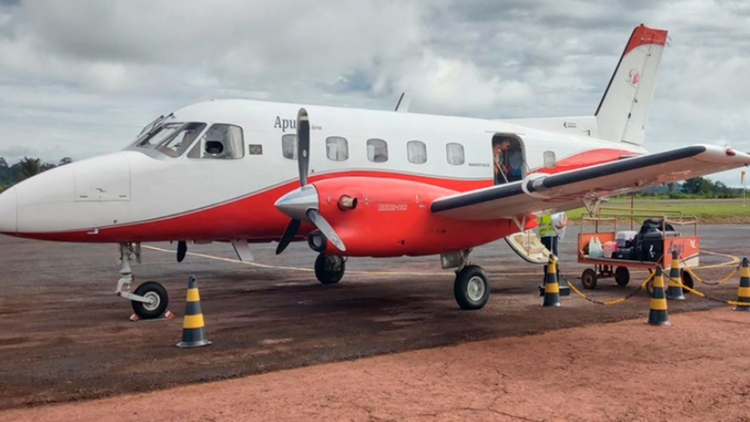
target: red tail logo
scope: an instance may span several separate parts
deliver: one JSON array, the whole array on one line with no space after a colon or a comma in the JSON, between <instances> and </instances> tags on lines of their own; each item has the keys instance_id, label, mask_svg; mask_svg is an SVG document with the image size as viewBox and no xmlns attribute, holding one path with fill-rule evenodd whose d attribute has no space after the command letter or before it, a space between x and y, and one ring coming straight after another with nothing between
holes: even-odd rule
<instances>
[{"instance_id":1,"label":"red tail logo","mask_svg":"<svg viewBox=\"0 0 750 422\"><path fill-rule=\"evenodd\" d=\"M640 80L640 76L639 72L635 69L631 69L629 72L627 82L628 83L633 86L637 86Z\"/></svg>"}]
</instances>

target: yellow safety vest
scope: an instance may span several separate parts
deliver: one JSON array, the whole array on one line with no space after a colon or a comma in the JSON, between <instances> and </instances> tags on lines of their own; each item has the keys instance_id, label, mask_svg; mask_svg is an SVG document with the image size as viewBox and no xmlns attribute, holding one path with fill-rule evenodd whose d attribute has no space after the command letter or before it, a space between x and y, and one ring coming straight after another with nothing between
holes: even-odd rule
<instances>
[{"instance_id":1,"label":"yellow safety vest","mask_svg":"<svg viewBox=\"0 0 750 422\"><path fill-rule=\"evenodd\" d=\"M551 215L545 215L540 218L539 223L539 237L553 237L558 235L553 225L552 219Z\"/></svg>"}]
</instances>

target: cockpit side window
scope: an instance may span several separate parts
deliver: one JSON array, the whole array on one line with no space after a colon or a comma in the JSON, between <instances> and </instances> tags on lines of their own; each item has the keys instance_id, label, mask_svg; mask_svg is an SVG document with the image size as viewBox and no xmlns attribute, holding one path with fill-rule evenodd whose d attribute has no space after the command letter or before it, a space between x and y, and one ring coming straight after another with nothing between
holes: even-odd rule
<instances>
[{"instance_id":1,"label":"cockpit side window","mask_svg":"<svg viewBox=\"0 0 750 422\"><path fill-rule=\"evenodd\" d=\"M179 157L187 150L204 130L207 124L202 123L188 123L173 135L169 137L156 146L156 150L157 150L171 157Z\"/></svg>"},{"instance_id":2,"label":"cockpit side window","mask_svg":"<svg viewBox=\"0 0 750 422\"><path fill-rule=\"evenodd\" d=\"M169 123L151 130L143 139L137 142L136 146L144 148L154 148L165 140L176 134L184 125L184 123Z\"/></svg>"},{"instance_id":3,"label":"cockpit side window","mask_svg":"<svg viewBox=\"0 0 750 422\"><path fill-rule=\"evenodd\" d=\"M244 157L244 146L243 133L242 129L238 126L226 124L213 124L205 133L188 154L188 158L223 159L238 159Z\"/></svg>"},{"instance_id":4,"label":"cockpit side window","mask_svg":"<svg viewBox=\"0 0 750 422\"><path fill-rule=\"evenodd\" d=\"M136 142L135 146L141 148L152 149L170 157L178 157L182 155L205 129L206 124L202 123L193 122L191 123L167 123L152 129L144 135Z\"/></svg>"}]
</instances>

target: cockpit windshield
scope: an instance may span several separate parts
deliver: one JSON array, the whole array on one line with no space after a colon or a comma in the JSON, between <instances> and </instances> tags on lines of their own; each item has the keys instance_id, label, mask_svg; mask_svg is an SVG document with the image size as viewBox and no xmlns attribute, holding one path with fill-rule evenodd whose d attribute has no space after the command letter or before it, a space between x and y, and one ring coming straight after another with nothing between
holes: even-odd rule
<instances>
[{"instance_id":1,"label":"cockpit windshield","mask_svg":"<svg viewBox=\"0 0 750 422\"><path fill-rule=\"evenodd\" d=\"M170 157L179 157L187 150L204 130L207 124L194 122L188 123L174 123L167 123L153 129L144 137L136 143L136 147L152 149L156 150Z\"/></svg>"}]
</instances>

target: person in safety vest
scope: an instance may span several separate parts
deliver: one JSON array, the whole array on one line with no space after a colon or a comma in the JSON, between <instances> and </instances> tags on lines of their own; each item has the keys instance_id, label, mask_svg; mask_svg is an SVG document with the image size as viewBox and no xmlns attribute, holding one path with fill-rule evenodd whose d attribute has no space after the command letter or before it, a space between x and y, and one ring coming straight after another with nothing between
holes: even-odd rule
<instances>
[{"instance_id":1,"label":"person in safety vest","mask_svg":"<svg viewBox=\"0 0 750 422\"><path fill-rule=\"evenodd\" d=\"M559 241L563 239L565 235L565 230L567 223L567 215L563 212L542 216L539 221L539 236L541 241L544 245L554 256L558 257L558 274L560 274L559 265L558 245ZM545 280L546 280L547 270L546 264L544 267Z\"/></svg>"}]
</instances>

